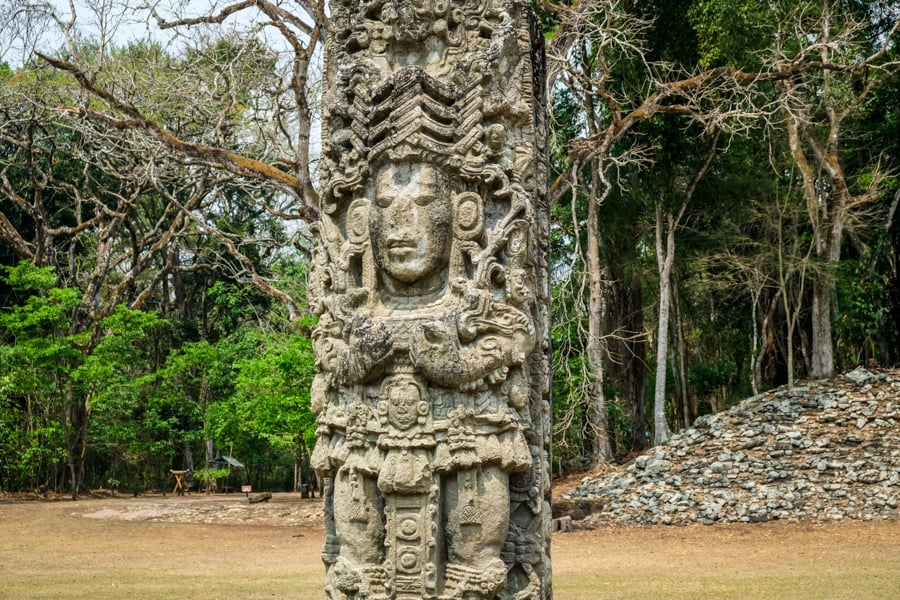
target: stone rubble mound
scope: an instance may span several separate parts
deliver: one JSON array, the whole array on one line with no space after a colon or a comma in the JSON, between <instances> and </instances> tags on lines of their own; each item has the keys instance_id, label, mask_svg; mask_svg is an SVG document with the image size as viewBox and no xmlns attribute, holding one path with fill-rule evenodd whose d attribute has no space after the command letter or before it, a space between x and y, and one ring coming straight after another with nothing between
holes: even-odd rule
<instances>
[{"instance_id":1,"label":"stone rubble mound","mask_svg":"<svg viewBox=\"0 0 900 600\"><path fill-rule=\"evenodd\" d=\"M582 526L758 522L775 520L813 522L896 518L900 488L900 371L871 372L860 368L829 381L808 383L792 389L782 388L749 398L727 412L698 418L693 427L673 436L669 442L640 456L624 469L595 478L587 477L563 497L563 503L590 511Z\"/></svg>"}]
</instances>

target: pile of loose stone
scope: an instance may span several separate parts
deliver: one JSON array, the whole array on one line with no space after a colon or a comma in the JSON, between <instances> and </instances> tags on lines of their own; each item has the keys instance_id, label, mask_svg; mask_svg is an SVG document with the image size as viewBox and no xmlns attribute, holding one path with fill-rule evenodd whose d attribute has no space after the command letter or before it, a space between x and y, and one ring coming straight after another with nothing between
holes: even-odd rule
<instances>
[{"instance_id":1,"label":"pile of loose stone","mask_svg":"<svg viewBox=\"0 0 900 600\"><path fill-rule=\"evenodd\" d=\"M724 522L864 520L896 518L900 488L900 371L875 373L857 369L831 381L810 383L791 389L783 388L749 398L729 411L697 419L693 427L674 436L667 444L639 457L625 469L597 478L585 478L578 487L563 495L564 502L591 511L584 525L617 524L683 524Z\"/></svg>"}]
</instances>

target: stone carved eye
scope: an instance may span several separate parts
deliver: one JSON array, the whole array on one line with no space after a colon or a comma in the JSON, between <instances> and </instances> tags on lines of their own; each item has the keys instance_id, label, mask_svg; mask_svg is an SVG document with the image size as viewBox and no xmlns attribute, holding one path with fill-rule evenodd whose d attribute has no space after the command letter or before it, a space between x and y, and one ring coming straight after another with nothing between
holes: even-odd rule
<instances>
[{"instance_id":1,"label":"stone carved eye","mask_svg":"<svg viewBox=\"0 0 900 600\"><path fill-rule=\"evenodd\" d=\"M437 194L425 192L417 195L414 199L415 204L419 206L426 206L434 202L437 198Z\"/></svg>"}]
</instances>

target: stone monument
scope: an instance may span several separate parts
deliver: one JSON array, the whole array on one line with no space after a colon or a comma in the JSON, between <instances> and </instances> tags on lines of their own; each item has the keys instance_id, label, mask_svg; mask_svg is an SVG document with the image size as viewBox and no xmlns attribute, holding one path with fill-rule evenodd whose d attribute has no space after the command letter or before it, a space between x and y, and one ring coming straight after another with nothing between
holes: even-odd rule
<instances>
[{"instance_id":1,"label":"stone monument","mask_svg":"<svg viewBox=\"0 0 900 600\"><path fill-rule=\"evenodd\" d=\"M527 2L520 0L333 0L326 48L322 170L324 188L310 286L311 306L320 319L313 338L318 374L312 387L312 404L319 423L313 465L323 482L326 506L325 595L330 600L547 600L552 597L549 550L549 329L548 224L543 36Z\"/></svg>"}]
</instances>

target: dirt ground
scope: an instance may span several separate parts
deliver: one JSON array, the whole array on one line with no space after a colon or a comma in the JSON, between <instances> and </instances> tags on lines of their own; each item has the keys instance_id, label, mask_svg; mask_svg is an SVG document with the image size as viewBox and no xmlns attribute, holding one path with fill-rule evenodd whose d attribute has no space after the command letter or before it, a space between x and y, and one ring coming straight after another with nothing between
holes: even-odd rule
<instances>
[{"instance_id":1,"label":"dirt ground","mask_svg":"<svg viewBox=\"0 0 900 600\"><path fill-rule=\"evenodd\" d=\"M0 500L0 599L162 599L166 598L322 600L322 548L321 500L302 500L294 494L276 494L270 503L246 505L241 494L205 496L144 496L48 502ZM634 599L701 599L894 600L900 587L900 521L880 521L815 525L771 523L749 525L599 529L556 535L553 540L554 594L555 600Z\"/></svg>"}]
</instances>

